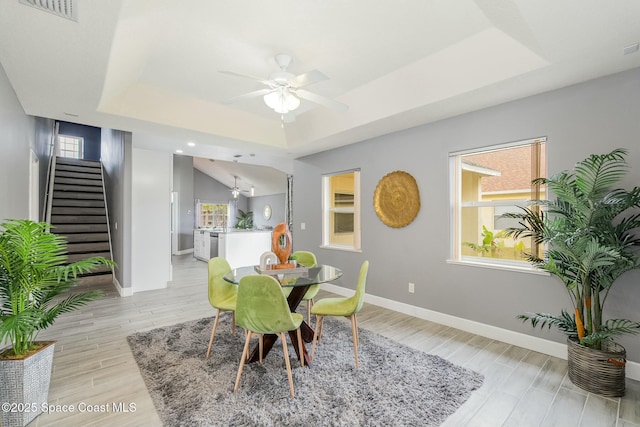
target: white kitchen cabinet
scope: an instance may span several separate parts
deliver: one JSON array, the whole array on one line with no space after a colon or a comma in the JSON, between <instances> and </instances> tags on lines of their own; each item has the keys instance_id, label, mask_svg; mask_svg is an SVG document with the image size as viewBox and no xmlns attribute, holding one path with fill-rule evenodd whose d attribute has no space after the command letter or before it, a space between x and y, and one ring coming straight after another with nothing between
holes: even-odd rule
<instances>
[{"instance_id":1,"label":"white kitchen cabinet","mask_svg":"<svg viewBox=\"0 0 640 427\"><path fill-rule=\"evenodd\" d=\"M201 260L208 261L211 257L211 239L209 231L198 230L194 230L194 257Z\"/></svg>"}]
</instances>

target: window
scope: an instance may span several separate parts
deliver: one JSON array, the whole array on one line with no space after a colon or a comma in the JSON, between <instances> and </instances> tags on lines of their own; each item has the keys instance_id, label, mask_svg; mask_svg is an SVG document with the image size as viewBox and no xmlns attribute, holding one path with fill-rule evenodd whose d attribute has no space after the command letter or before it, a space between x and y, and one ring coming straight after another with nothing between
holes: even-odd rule
<instances>
[{"instance_id":1,"label":"window","mask_svg":"<svg viewBox=\"0 0 640 427\"><path fill-rule=\"evenodd\" d=\"M225 229L224 228L228 227L228 221L230 210L229 203L219 203L213 205L213 227Z\"/></svg>"},{"instance_id":2,"label":"window","mask_svg":"<svg viewBox=\"0 0 640 427\"><path fill-rule=\"evenodd\" d=\"M59 147L58 151L58 155L62 157L82 159L83 157L83 138L79 137L63 135L58 135Z\"/></svg>"},{"instance_id":3,"label":"window","mask_svg":"<svg viewBox=\"0 0 640 427\"><path fill-rule=\"evenodd\" d=\"M353 170L324 176L322 180L323 208L323 234L322 245L331 248L349 250L360 250L360 170Z\"/></svg>"},{"instance_id":4,"label":"window","mask_svg":"<svg viewBox=\"0 0 640 427\"><path fill-rule=\"evenodd\" d=\"M502 218L503 213L520 211L519 207L526 206L529 200L545 198L545 188L531 183L534 178L546 177L545 137L481 149L450 154L452 217L452 257L454 261L463 261L494 265L507 265L519 267L530 267L523 257L523 253L541 253L541 249L529 238L516 239L504 237L504 230L509 227L518 226L517 220Z\"/></svg>"},{"instance_id":5,"label":"window","mask_svg":"<svg viewBox=\"0 0 640 427\"><path fill-rule=\"evenodd\" d=\"M222 229L229 226L228 221L230 208L228 203L219 203L197 202L196 207L197 215L196 220L198 228L217 228Z\"/></svg>"}]
</instances>

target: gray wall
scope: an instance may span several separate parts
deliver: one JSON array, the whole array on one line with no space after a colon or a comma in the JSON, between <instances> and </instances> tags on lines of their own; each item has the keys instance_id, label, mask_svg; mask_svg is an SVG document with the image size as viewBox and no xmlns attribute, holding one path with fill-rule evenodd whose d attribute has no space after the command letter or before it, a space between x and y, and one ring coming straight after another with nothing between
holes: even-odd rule
<instances>
[{"instance_id":1,"label":"gray wall","mask_svg":"<svg viewBox=\"0 0 640 427\"><path fill-rule=\"evenodd\" d=\"M237 220L237 208L246 212L248 209L248 198L240 194L237 200L231 196L230 188L215 180L209 176L194 168L194 199L203 202L215 202L230 203L230 214L229 227L235 227Z\"/></svg>"},{"instance_id":2,"label":"gray wall","mask_svg":"<svg viewBox=\"0 0 640 427\"><path fill-rule=\"evenodd\" d=\"M506 329L563 342L564 336L553 330L535 330L516 319L516 315L529 311L560 312L561 308L572 308L562 284L557 279L546 276L450 264L446 262L450 252L450 210L448 156L449 152L544 136L548 137L548 174L573 167L574 163L593 153L604 153L618 147L627 147L632 168L626 180L626 187L640 184L640 68L630 71L516 101L299 159L294 165L293 222L295 248L315 251L320 262L337 265L346 271L339 284L354 289L361 261L367 259L371 262L366 293ZM361 167L362 221L362 253L321 249L321 174L349 169ZM420 190L421 209L416 219L406 227L398 229L387 227L376 216L372 203L375 186L384 175L395 170L405 170L416 178ZM623 276L611 292L606 307L607 315L640 321L640 272L636 271ZM618 341L627 348L629 360L640 361L640 341L637 336L627 336ZM415 294L408 294L408 282L415 282ZM300 222L306 222L306 230L300 230Z\"/></svg>"},{"instance_id":3,"label":"gray wall","mask_svg":"<svg viewBox=\"0 0 640 427\"><path fill-rule=\"evenodd\" d=\"M59 134L64 135L83 138L83 159L90 160L99 161L102 155L101 142L102 138L101 133L101 128L85 125L67 122L63 121L59 121Z\"/></svg>"},{"instance_id":4,"label":"gray wall","mask_svg":"<svg viewBox=\"0 0 640 427\"><path fill-rule=\"evenodd\" d=\"M248 201L248 210L254 212L254 228L273 227L279 223L285 221L285 193L272 195L252 197ZM272 209L272 214L269 220L265 219L263 215L264 208L268 203Z\"/></svg>"},{"instance_id":5,"label":"gray wall","mask_svg":"<svg viewBox=\"0 0 640 427\"><path fill-rule=\"evenodd\" d=\"M193 157L173 154L173 191L178 193L179 228L178 251L193 249L193 231L195 222L194 193L194 178Z\"/></svg>"},{"instance_id":6,"label":"gray wall","mask_svg":"<svg viewBox=\"0 0 640 427\"><path fill-rule=\"evenodd\" d=\"M0 65L0 147L2 147L2 155L0 159L0 220L11 218L27 218L29 207L29 176L30 150L34 151L39 160L39 220L43 219L42 215L44 208L48 169L51 156L50 152L53 141L54 127L54 120L29 116L25 114L14 92L2 67Z\"/></svg>"},{"instance_id":7,"label":"gray wall","mask_svg":"<svg viewBox=\"0 0 640 427\"><path fill-rule=\"evenodd\" d=\"M27 218L29 206L29 176L30 148L34 147L35 135L35 119L25 114L15 94L1 65L0 66L0 145L2 152L0 159L0 220L12 218ZM41 165L44 160L40 159Z\"/></svg>"},{"instance_id":8,"label":"gray wall","mask_svg":"<svg viewBox=\"0 0 640 427\"><path fill-rule=\"evenodd\" d=\"M132 146L130 133L111 129L102 129L101 138L101 158L104 170L104 180L109 217L111 240L114 260L117 264L115 275L117 280L123 288L131 288L131 150Z\"/></svg>"}]
</instances>

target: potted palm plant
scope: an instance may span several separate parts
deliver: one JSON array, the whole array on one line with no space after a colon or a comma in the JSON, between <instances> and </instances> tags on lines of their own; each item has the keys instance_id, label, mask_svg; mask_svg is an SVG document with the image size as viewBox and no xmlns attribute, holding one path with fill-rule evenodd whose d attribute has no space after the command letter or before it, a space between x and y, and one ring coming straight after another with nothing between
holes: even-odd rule
<instances>
[{"instance_id":1,"label":"potted palm plant","mask_svg":"<svg viewBox=\"0 0 640 427\"><path fill-rule=\"evenodd\" d=\"M530 237L545 247L543 256L533 253L524 255L532 264L560 279L570 297L573 306L570 311L564 310L558 315L538 312L522 314L519 318L535 327L556 327L567 335L569 378L577 385L586 390L607 396L623 396L625 388L626 350L613 339L621 335L639 333L640 323L625 319L605 319L604 305L614 282L626 272L640 267L640 215L637 209L640 205L640 186L627 190L616 187L628 170L625 149L616 149L607 154L592 155L576 164L574 170L561 172L550 178L539 178L533 181L545 185L556 196L555 200L538 200L518 213L506 213L505 217L518 219L519 226L506 230L507 235L515 237Z\"/></svg>"},{"instance_id":2,"label":"potted palm plant","mask_svg":"<svg viewBox=\"0 0 640 427\"><path fill-rule=\"evenodd\" d=\"M75 285L78 275L88 272L101 264L116 265L111 261L98 256L67 264L67 251L65 239L49 232L49 224L24 220L8 220L0 225L0 343L10 343L9 347L0 351L0 402L7 406L2 408L2 426L23 426L30 422L46 408L55 341L36 341L37 333L52 325L60 314L74 310L103 294L97 290L69 295L61 295Z\"/></svg>"},{"instance_id":3,"label":"potted palm plant","mask_svg":"<svg viewBox=\"0 0 640 427\"><path fill-rule=\"evenodd\" d=\"M239 220L238 221L236 225L236 228L241 229L249 229L253 228L253 212L249 211L250 212L244 212L243 210L239 209L238 210L240 216L239 216L235 218Z\"/></svg>"}]
</instances>

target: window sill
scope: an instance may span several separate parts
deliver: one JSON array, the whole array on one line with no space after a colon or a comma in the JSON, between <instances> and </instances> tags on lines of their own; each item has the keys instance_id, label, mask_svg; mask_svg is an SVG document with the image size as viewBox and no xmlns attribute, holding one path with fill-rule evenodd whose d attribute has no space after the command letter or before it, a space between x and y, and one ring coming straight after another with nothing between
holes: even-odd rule
<instances>
[{"instance_id":1,"label":"window sill","mask_svg":"<svg viewBox=\"0 0 640 427\"><path fill-rule=\"evenodd\" d=\"M484 262L477 262L469 260L458 260L446 259L447 264L463 265L467 266L485 268L497 270L502 270L518 272L532 274L548 276L551 275L547 272L530 266L521 266Z\"/></svg>"},{"instance_id":2,"label":"window sill","mask_svg":"<svg viewBox=\"0 0 640 427\"><path fill-rule=\"evenodd\" d=\"M325 249L342 251L360 253L363 251L360 249L356 249L352 247L341 246L329 245L320 245L320 248Z\"/></svg>"}]
</instances>

